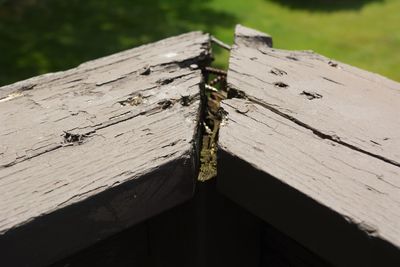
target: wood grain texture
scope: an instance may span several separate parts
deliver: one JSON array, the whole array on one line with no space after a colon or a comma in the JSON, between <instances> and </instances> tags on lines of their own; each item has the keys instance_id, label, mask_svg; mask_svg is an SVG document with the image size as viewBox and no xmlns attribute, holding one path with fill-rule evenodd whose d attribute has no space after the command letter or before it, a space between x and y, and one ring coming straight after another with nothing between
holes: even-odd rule
<instances>
[{"instance_id":1,"label":"wood grain texture","mask_svg":"<svg viewBox=\"0 0 400 267\"><path fill-rule=\"evenodd\" d=\"M400 102L399 84L340 63L335 67L329 65L327 59L313 53L284 51L268 48L268 45L253 47L236 44L232 50L228 75L228 82L231 88L244 92L245 99L224 100L221 107L228 113L220 129L219 146L219 189L228 196L336 266L399 266L400 260L400 190L399 144L400 140L399 119L396 113Z\"/></svg>"},{"instance_id":2,"label":"wood grain texture","mask_svg":"<svg viewBox=\"0 0 400 267\"><path fill-rule=\"evenodd\" d=\"M238 38L239 44L233 46L229 62L228 79L229 87L244 91L250 97L265 102L272 108L330 138L358 149L396 165L400 166L400 106L400 84L379 75L364 71L339 62L334 61L309 51L287 51L270 48L268 42L263 45L249 46L241 43L242 38ZM237 36L242 36L243 27L239 27L236 32Z\"/></svg>"},{"instance_id":3,"label":"wood grain texture","mask_svg":"<svg viewBox=\"0 0 400 267\"><path fill-rule=\"evenodd\" d=\"M157 42L83 64L73 70L41 76L0 88L0 217L0 248L2 261L17 266L27 263L31 266L48 263L156 214L188 199L193 195L198 157L198 127L201 109L200 100L200 88L202 81L200 66L210 60L209 36L197 31Z\"/></svg>"}]
</instances>

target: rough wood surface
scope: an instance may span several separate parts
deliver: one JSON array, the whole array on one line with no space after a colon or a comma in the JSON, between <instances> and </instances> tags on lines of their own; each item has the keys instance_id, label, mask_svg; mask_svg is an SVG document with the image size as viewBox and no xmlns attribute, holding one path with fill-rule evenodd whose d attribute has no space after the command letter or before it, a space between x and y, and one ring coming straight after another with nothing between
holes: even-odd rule
<instances>
[{"instance_id":1,"label":"rough wood surface","mask_svg":"<svg viewBox=\"0 0 400 267\"><path fill-rule=\"evenodd\" d=\"M400 166L400 95L400 84L379 75L364 71L339 62L334 61L309 51L287 51L270 48L266 42L262 47L257 40L254 46L248 45L242 41L243 32L247 33L244 27L238 27L236 33L238 43L231 51L228 74L228 83L229 87L241 90L254 99L262 101L275 110L313 130L328 139L332 139L398 166Z\"/></svg>"},{"instance_id":2,"label":"rough wood surface","mask_svg":"<svg viewBox=\"0 0 400 267\"><path fill-rule=\"evenodd\" d=\"M340 63L335 63L311 52L295 52L270 49L268 45L253 47L236 43L232 50L228 75L228 82L230 87L243 92L246 99L225 100L221 106L227 113L226 118L221 127L219 141L219 187L222 192L335 265L348 267L352 263L358 266L389 266L400 263L400 127L400 118L397 113L400 106L400 84Z\"/></svg>"},{"instance_id":3,"label":"rough wood surface","mask_svg":"<svg viewBox=\"0 0 400 267\"><path fill-rule=\"evenodd\" d=\"M31 266L50 262L184 201L193 195L198 156L197 140L200 111L200 87L202 80L200 65L209 61L209 36L196 31L157 42L86 63L68 71L45 75L0 88L0 245L2 264L20 266L27 263Z\"/></svg>"}]
</instances>

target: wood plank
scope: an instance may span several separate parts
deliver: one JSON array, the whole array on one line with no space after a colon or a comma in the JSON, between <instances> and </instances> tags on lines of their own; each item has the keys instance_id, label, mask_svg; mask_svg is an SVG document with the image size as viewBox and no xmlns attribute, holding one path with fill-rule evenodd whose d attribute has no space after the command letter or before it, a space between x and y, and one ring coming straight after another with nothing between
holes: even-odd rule
<instances>
[{"instance_id":1,"label":"wood plank","mask_svg":"<svg viewBox=\"0 0 400 267\"><path fill-rule=\"evenodd\" d=\"M231 88L242 91L245 99L224 100L221 106L227 113L219 134L218 186L220 191L335 266L400 266L400 169L396 162L398 161L400 135L395 111L397 107L388 105L400 102L399 85L382 77L338 63L339 68L330 66L321 56L306 52L295 52L270 49L268 45L252 47L238 44L233 47L228 74L228 82ZM389 137L388 144L378 147L369 142L385 136ZM309 99L301 92L313 90L314 99ZM272 84L279 81L290 86L286 89Z\"/></svg>"},{"instance_id":2,"label":"wood plank","mask_svg":"<svg viewBox=\"0 0 400 267\"><path fill-rule=\"evenodd\" d=\"M381 76L327 58L309 51L288 51L270 48L266 42L262 47L257 38L254 46L247 45L241 41L242 32L247 32L243 26L236 29L236 43L231 51L228 74L228 86L243 91L250 97L266 103L272 108L316 131L327 138L335 140L393 164L400 166L400 111L400 84Z\"/></svg>"},{"instance_id":3,"label":"wood plank","mask_svg":"<svg viewBox=\"0 0 400 267\"><path fill-rule=\"evenodd\" d=\"M209 36L197 31L136 48L83 64L74 69L54 74L41 76L0 88L0 151L0 250L2 254L2 264L9 266L20 266L28 263L32 266L47 264L176 205L192 197L197 169L200 109L200 87L202 83L201 66L210 60Z\"/></svg>"}]
</instances>

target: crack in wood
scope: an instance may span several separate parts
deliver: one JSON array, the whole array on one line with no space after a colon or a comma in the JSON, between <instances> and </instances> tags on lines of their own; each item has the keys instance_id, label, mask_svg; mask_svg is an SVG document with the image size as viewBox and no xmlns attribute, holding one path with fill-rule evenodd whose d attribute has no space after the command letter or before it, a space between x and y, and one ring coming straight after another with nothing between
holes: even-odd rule
<instances>
[{"instance_id":1,"label":"crack in wood","mask_svg":"<svg viewBox=\"0 0 400 267\"><path fill-rule=\"evenodd\" d=\"M0 169L4 169L15 165L22 162L29 160L47 153L54 151L63 147L63 145L59 144L53 144L55 145L50 145L50 148L49 148L37 153L30 156L24 156L18 157L13 161L9 163L1 165L0 164Z\"/></svg>"},{"instance_id":2,"label":"crack in wood","mask_svg":"<svg viewBox=\"0 0 400 267\"><path fill-rule=\"evenodd\" d=\"M151 115L158 111L167 109L172 107L177 102L186 107L190 106L195 100L199 98L199 94L191 96L183 96L179 99L166 99L161 101L156 104L159 105L143 111L133 114L129 116L127 115L133 112L130 111L115 117L111 118L111 122L109 121L103 123L99 123L94 126L92 126L81 128L75 128L70 130L66 130L61 136L63 137L63 141L59 144L54 144L47 146L48 148L28 156L26 155L17 158L11 162L6 164L0 165L0 169L8 168L17 164L34 158L56 150L65 147L73 145L80 145L84 143L87 138L100 135L94 134L99 130L110 127L117 124L133 119L139 116L142 116L147 114ZM78 129L89 129L83 133L77 133L73 131Z\"/></svg>"},{"instance_id":3,"label":"crack in wood","mask_svg":"<svg viewBox=\"0 0 400 267\"><path fill-rule=\"evenodd\" d=\"M353 150L367 155L378 159L395 166L400 167L400 163L394 160L389 159L380 155L375 154L343 141L341 139L339 136L332 134L328 134L324 133L317 129L281 111L274 107L270 104L260 100L254 97L246 95L245 93L239 90L243 94L244 98L265 108L297 124L298 125L307 129L317 136L323 139L326 139L347 147Z\"/></svg>"}]
</instances>

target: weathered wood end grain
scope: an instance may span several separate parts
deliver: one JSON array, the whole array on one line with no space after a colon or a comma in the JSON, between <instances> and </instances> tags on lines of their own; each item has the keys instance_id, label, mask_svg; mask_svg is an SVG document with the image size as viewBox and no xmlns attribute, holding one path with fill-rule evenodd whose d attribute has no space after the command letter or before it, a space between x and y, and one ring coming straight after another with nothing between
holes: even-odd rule
<instances>
[{"instance_id":1,"label":"weathered wood end grain","mask_svg":"<svg viewBox=\"0 0 400 267\"><path fill-rule=\"evenodd\" d=\"M218 185L220 191L336 266L400 266L400 119L399 115L400 99L400 84L382 77L330 60L311 52L286 51L269 48L267 43L253 47L237 42L232 49L228 74L228 83L231 89L243 91L244 99L232 99L223 101L221 107L228 113L221 127L219 136Z\"/></svg>"},{"instance_id":2,"label":"weathered wood end grain","mask_svg":"<svg viewBox=\"0 0 400 267\"><path fill-rule=\"evenodd\" d=\"M200 109L200 87L202 83L201 66L210 60L209 35L198 32L192 32L126 51L86 63L68 71L45 75L0 88L0 244L1 266L33 266L47 264L180 203L192 197L197 170Z\"/></svg>"},{"instance_id":3,"label":"weathered wood end grain","mask_svg":"<svg viewBox=\"0 0 400 267\"><path fill-rule=\"evenodd\" d=\"M253 29L245 27L239 24L237 24L235 30L235 45L255 48L262 47L266 45L269 47L273 47L273 41L271 36L269 35Z\"/></svg>"}]
</instances>

